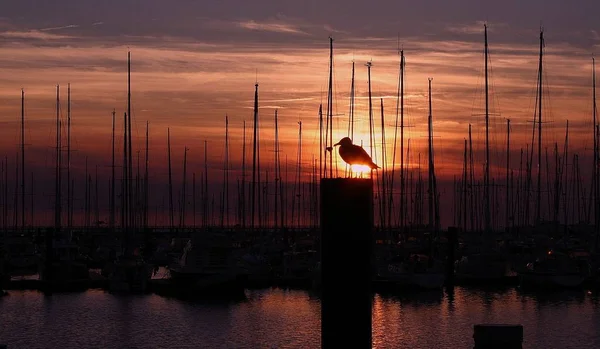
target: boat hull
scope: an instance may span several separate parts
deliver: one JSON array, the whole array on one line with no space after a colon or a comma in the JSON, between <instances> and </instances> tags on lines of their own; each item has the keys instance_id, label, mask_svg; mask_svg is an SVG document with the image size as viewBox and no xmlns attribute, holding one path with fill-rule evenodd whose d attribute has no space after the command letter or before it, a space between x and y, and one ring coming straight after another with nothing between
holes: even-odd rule
<instances>
[{"instance_id":1,"label":"boat hull","mask_svg":"<svg viewBox=\"0 0 600 349\"><path fill-rule=\"evenodd\" d=\"M542 273L528 272L528 273L519 273L520 284L522 287L543 288L576 288L581 286L585 280L585 278L578 274L554 274Z\"/></svg>"},{"instance_id":2,"label":"boat hull","mask_svg":"<svg viewBox=\"0 0 600 349\"><path fill-rule=\"evenodd\" d=\"M195 272L187 272L175 269L170 269L171 278L165 283L157 283L159 292L167 293L174 296L192 297L197 297L210 295L215 296L220 296L239 295L244 293L244 278L234 273L226 272L215 272L211 273Z\"/></svg>"}]
</instances>

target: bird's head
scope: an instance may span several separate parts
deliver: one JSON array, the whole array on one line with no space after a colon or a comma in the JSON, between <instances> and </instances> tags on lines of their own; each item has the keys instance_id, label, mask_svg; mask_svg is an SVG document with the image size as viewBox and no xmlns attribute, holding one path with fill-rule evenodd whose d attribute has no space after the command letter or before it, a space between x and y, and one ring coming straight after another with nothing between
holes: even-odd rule
<instances>
[{"instance_id":1,"label":"bird's head","mask_svg":"<svg viewBox=\"0 0 600 349\"><path fill-rule=\"evenodd\" d=\"M344 137L337 143L333 145L336 146L347 146L352 145L352 140L348 137Z\"/></svg>"}]
</instances>

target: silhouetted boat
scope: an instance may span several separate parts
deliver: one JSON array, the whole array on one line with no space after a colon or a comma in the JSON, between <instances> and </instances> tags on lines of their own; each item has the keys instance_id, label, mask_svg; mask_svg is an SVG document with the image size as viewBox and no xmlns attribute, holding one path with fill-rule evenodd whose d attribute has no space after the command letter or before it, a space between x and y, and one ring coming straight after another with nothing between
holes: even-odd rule
<instances>
[{"instance_id":1,"label":"silhouetted boat","mask_svg":"<svg viewBox=\"0 0 600 349\"><path fill-rule=\"evenodd\" d=\"M30 237L20 233L19 235L7 236L5 242L5 252L6 272L10 274L20 275L23 274L32 274L36 272L40 261L39 254L34 243Z\"/></svg>"},{"instance_id":2,"label":"silhouetted boat","mask_svg":"<svg viewBox=\"0 0 600 349\"><path fill-rule=\"evenodd\" d=\"M90 280L87 265L79 253L79 246L68 239L63 237L52 239L51 260L50 264L44 260L39 266L39 274L42 280L51 284L53 290L69 290L86 289L89 285ZM51 279L47 278L48 272L47 268L51 268L50 273ZM46 254L45 259L49 257Z\"/></svg>"},{"instance_id":3,"label":"silhouetted boat","mask_svg":"<svg viewBox=\"0 0 600 349\"><path fill-rule=\"evenodd\" d=\"M282 268L281 273L279 277L279 281L282 286L299 287L311 287L316 277L320 277L320 273L316 272L319 257L317 251L310 249L309 250L295 251L288 251L283 253Z\"/></svg>"},{"instance_id":4,"label":"silhouetted boat","mask_svg":"<svg viewBox=\"0 0 600 349\"><path fill-rule=\"evenodd\" d=\"M577 265L576 261L566 254L556 253L549 251L547 255L527 265L526 269L519 272L520 286L525 287L556 288L569 288L578 287L582 285L586 277L586 273Z\"/></svg>"},{"instance_id":5,"label":"silhouetted boat","mask_svg":"<svg viewBox=\"0 0 600 349\"><path fill-rule=\"evenodd\" d=\"M474 254L467 256L463 256L455 265L455 278L457 283L490 283L502 281L508 275L508 263L506 257L500 253L489 252L489 253Z\"/></svg>"},{"instance_id":6,"label":"silhouetted boat","mask_svg":"<svg viewBox=\"0 0 600 349\"><path fill-rule=\"evenodd\" d=\"M439 289L443 287L446 277L443 266L440 262L433 260L431 262L428 256L419 254L413 254L408 258L396 257L379 266L375 281L380 284L387 284L388 287L396 288Z\"/></svg>"},{"instance_id":7,"label":"silhouetted boat","mask_svg":"<svg viewBox=\"0 0 600 349\"><path fill-rule=\"evenodd\" d=\"M131 256L122 255L114 262L109 264L106 269L109 281L109 291L117 293L143 293L147 291L148 287L148 283L152 275L153 268L140 257L135 255Z\"/></svg>"},{"instance_id":8,"label":"silhouetted boat","mask_svg":"<svg viewBox=\"0 0 600 349\"><path fill-rule=\"evenodd\" d=\"M240 270L238 266L239 254L229 237L223 234L195 234L188 242L180 259L169 267L170 279L173 285L190 296L198 296L209 293L234 293L243 291L243 283L240 277Z\"/></svg>"}]
</instances>

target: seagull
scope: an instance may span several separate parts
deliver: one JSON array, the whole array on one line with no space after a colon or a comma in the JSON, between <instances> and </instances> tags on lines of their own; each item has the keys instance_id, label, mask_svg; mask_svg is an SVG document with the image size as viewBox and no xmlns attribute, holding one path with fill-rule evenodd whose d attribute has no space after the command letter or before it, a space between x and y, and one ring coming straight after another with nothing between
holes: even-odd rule
<instances>
[{"instance_id":1,"label":"seagull","mask_svg":"<svg viewBox=\"0 0 600 349\"><path fill-rule=\"evenodd\" d=\"M339 151L340 156L347 164L352 165L363 165L368 166L372 170L381 168L373 162L371 158L365 150L360 146L352 144L352 140L348 137L344 137L337 143L333 146L340 146Z\"/></svg>"}]
</instances>

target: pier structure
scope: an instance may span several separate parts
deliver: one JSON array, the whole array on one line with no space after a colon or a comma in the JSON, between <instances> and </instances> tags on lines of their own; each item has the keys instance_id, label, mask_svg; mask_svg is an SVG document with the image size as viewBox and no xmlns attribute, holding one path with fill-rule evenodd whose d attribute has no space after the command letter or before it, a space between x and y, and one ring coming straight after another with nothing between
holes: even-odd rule
<instances>
[{"instance_id":1,"label":"pier structure","mask_svg":"<svg viewBox=\"0 0 600 349\"><path fill-rule=\"evenodd\" d=\"M322 280L321 309L321 343L323 349L348 347L357 348L372 348L372 298L371 285L372 275L371 268L373 220L373 180L369 178L321 178L321 274Z\"/></svg>"}]
</instances>

